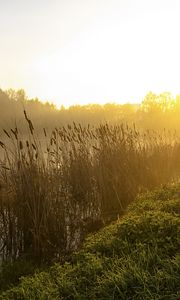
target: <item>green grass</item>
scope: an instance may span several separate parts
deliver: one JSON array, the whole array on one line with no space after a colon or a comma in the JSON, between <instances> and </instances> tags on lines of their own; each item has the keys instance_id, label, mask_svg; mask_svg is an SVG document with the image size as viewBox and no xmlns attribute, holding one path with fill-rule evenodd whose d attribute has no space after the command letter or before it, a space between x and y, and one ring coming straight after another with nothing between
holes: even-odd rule
<instances>
[{"instance_id":1,"label":"green grass","mask_svg":"<svg viewBox=\"0 0 180 300\"><path fill-rule=\"evenodd\" d=\"M1 294L0 299L28 299L39 299L43 300L50 299L65 299L90 300L122 299L126 300L134 299L169 300L180 299L180 190L180 186L172 186L141 196L129 206L127 212L123 218L101 230L97 233L88 237L82 249L73 255L71 262L66 263L63 265L57 264L46 271L37 273L32 277L24 277L18 286L12 288Z\"/></svg>"}]
</instances>

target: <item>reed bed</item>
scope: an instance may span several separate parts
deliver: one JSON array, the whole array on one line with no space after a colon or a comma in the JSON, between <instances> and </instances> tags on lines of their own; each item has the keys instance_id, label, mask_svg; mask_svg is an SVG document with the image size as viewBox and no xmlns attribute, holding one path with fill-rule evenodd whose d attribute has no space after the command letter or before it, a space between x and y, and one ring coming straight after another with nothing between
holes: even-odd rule
<instances>
[{"instance_id":1,"label":"reed bed","mask_svg":"<svg viewBox=\"0 0 180 300\"><path fill-rule=\"evenodd\" d=\"M39 262L56 260L64 257L79 247L82 241L87 234L118 218L126 209L128 204L142 191L150 190L173 181L179 180L180 170L180 143L176 134L164 131L160 134L153 131L139 132L135 126L102 124L97 127L72 123L64 127L56 128L50 133L43 127L41 137L37 135L32 123L24 110L24 114L29 132L28 136L22 136L17 127L3 131L7 141L1 140L0 145L1 152L0 169L0 255L1 261L13 261L21 257L27 257Z\"/></svg>"}]
</instances>

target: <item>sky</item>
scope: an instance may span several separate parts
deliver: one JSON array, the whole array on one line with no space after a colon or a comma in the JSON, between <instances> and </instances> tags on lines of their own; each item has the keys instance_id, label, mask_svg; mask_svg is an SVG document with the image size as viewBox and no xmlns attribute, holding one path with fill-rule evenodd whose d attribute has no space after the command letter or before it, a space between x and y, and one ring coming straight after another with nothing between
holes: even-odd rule
<instances>
[{"instance_id":1,"label":"sky","mask_svg":"<svg viewBox=\"0 0 180 300\"><path fill-rule=\"evenodd\" d=\"M53 102L58 106L62 105L67 106L77 104L99 103L101 104L109 102L124 103L128 102L135 103L141 102L146 94L150 91L157 93L169 91L173 94L180 94L180 0L30 0L0 0L0 88L5 89L11 88L16 89L23 88L29 97L37 97L42 100Z\"/></svg>"}]
</instances>

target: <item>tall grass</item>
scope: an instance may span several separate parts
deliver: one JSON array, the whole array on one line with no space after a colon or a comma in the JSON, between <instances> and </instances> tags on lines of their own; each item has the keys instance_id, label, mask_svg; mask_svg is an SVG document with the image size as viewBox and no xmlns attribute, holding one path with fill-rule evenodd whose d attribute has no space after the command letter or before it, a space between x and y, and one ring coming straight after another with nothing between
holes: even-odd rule
<instances>
[{"instance_id":1,"label":"tall grass","mask_svg":"<svg viewBox=\"0 0 180 300\"><path fill-rule=\"evenodd\" d=\"M165 131L161 134L153 132L138 132L134 125L131 129L125 125L113 125L103 124L98 127L87 126L83 127L79 124L70 124L65 127L56 128L49 134L46 129L42 129L43 138L37 136L32 123L25 111L24 113L30 135L23 137L17 127L7 130L3 130L8 142L0 141L1 152L0 171L0 233L0 253L2 261L13 261L20 257L27 257L40 261L48 261L66 256L70 252L78 247L87 233L96 230L106 223L115 219L125 211L127 206L136 196L140 191L151 189L179 178L180 168L180 144L177 137Z\"/></svg>"}]
</instances>

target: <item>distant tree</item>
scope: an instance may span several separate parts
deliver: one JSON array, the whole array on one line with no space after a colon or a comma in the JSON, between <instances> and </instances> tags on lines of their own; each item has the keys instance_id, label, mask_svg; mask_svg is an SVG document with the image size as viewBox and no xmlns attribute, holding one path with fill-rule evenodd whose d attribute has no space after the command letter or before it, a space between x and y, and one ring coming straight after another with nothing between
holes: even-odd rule
<instances>
[{"instance_id":1,"label":"distant tree","mask_svg":"<svg viewBox=\"0 0 180 300\"><path fill-rule=\"evenodd\" d=\"M27 97L25 91L22 89L17 90L17 91L12 89L8 89L6 92L6 93L10 100L18 101L21 102L25 102L27 101Z\"/></svg>"},{"instance_id":2,"label":"distant tree","mask_svg":"<svg viewBox=\"0 0 180 300\"><path fill-rule=\"evenodd\" d=\"M145 97L143 101L142 100L141 109L143 112L147 112L150 113L148 112L154 113L160 110L160 107L158 101L158 96L155 94L151 92L149 92Z\"/></svg>"}]
</instances>

